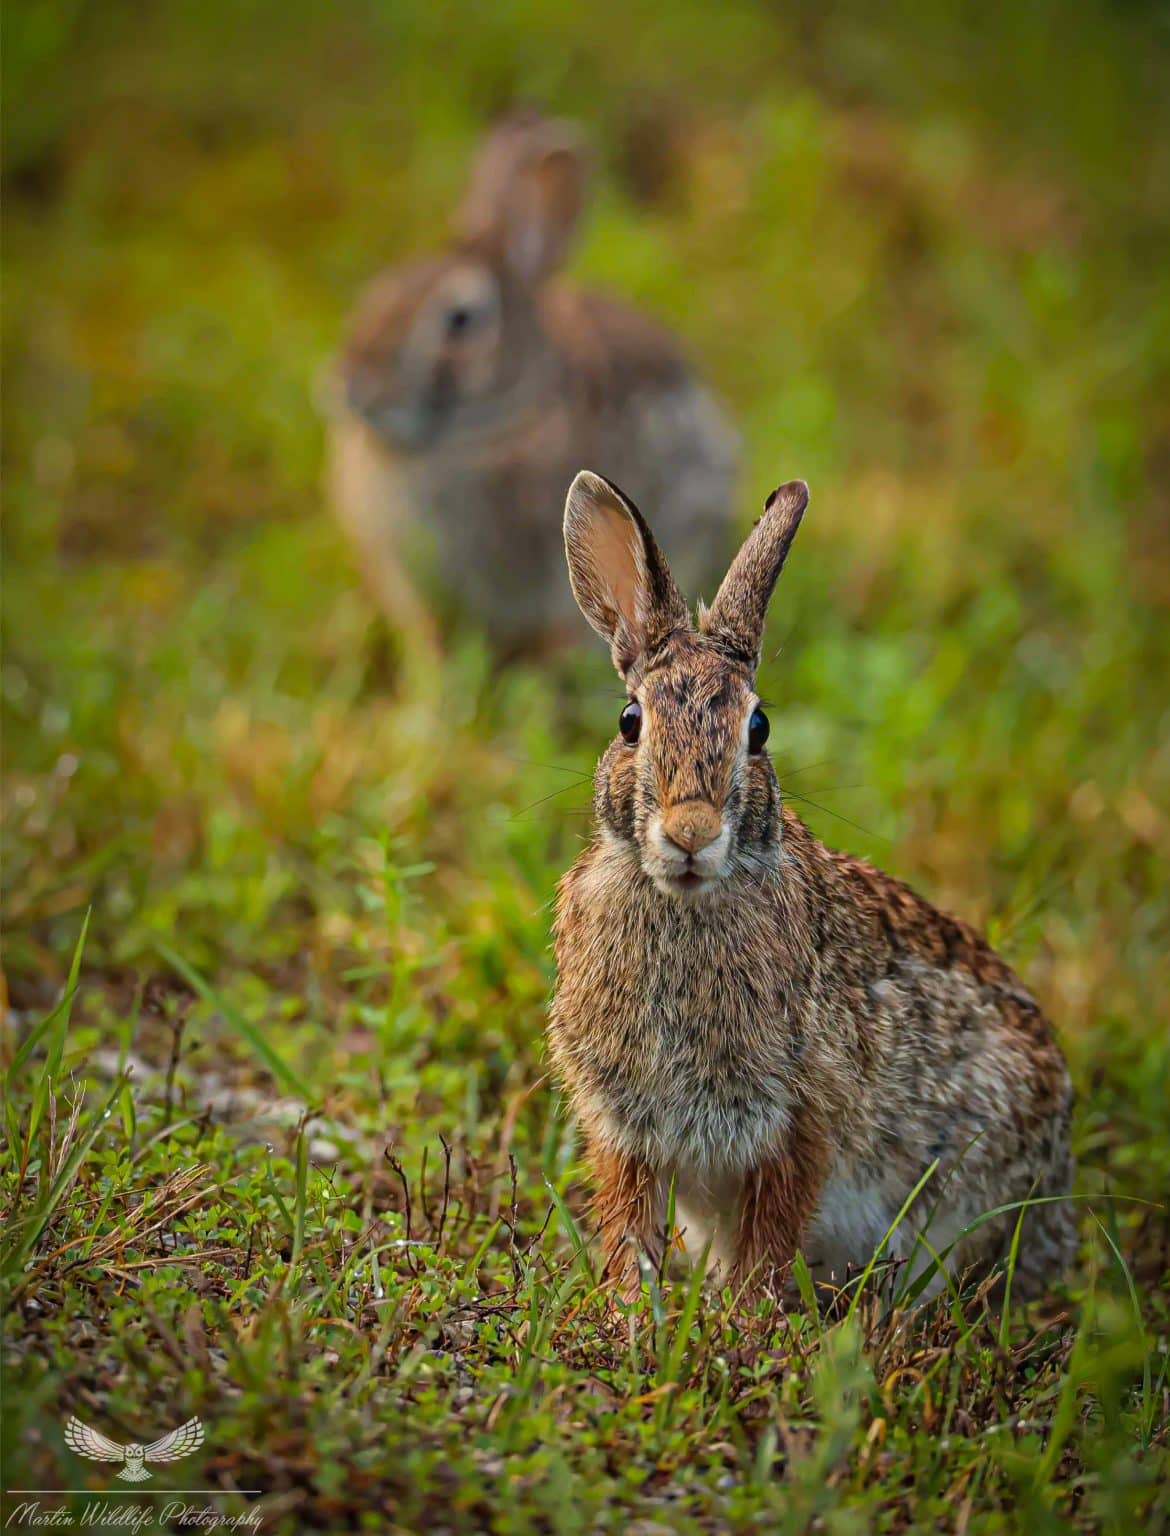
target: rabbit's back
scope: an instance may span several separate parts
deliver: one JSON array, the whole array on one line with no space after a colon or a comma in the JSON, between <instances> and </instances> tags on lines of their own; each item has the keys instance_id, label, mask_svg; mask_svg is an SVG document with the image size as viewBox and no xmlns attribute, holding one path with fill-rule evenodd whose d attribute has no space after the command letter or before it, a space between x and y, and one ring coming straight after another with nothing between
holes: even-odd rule
<instances>
[{"instance_id":1,"label":"rabbit's back","mask_svg":"<svg viewBox=\"0 0 1170 1536\"><path fill-rule=\"evenodd\" d=\"M579 627L572 598L561 576L564 549L559 514L566 486L581 461L595 462L661 508L665 539L678 566L700 590L724 558L739 441L713 397L695 378L669 334L627 305L568 285L552 285L541 295L540 310L548 348L506 397L423 449L398 449L346 415L332 429L332 496L338 515L367 557L375 587L381 570L399 568L391 587L418 586L433 606L469 615L503 645L577 634Z\"/></svg>"},{"instance_id":2,"label":"rabbit's back","mask_svg":"<svg viewBox=\"0 0 1170 1536\"><path fill-rule=\"evenodd\" d=\"M861 1067L859 1110L843 1124L837 1159L809 1238L811 1255L840 1276L844 1262L881 1240L909 1193L934 1165L936 1170L891 1252L905 1258L914 1233L924 1228L935 1251L957 1242L959 1266L999 1255L1018 1212L963 1232L992 1208L1031 1198L1059 1200L1033 1210L1021 1271L1022 1284L1058 1272L1070 1255L1075 1229L1065 1197L1072 1179L1068 1135L1073 1095L1066 1065L1041 1007L1004 960L967 923L938 911L901 882L861 861L823 848L794 817L786 817L786 834L802 844L811 885L823 880L829 921L822 948L831 978L822 998L827 1023L848 1045Z\"/></svg>"}]
</instances>

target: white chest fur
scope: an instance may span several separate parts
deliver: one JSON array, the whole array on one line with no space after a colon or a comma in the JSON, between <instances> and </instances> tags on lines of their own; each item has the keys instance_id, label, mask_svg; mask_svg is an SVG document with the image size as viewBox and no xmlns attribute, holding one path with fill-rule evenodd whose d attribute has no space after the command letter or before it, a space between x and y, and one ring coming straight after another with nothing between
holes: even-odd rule
<instances>
[{"instance_id":1,"label":"white chest fur","mask_svg":"<svg viewBox=\"0 0 1170 1536\"><path fill-rule=\"evenodd\" d=\"M742 1191L742 1174L728 1172L718 1173L684 1168L675 1172L675 1229L679 1233L688 1258L696 1262L706 1251L708 1275L713 1277L731 1267Z\"/></svg>"}]
</instances>

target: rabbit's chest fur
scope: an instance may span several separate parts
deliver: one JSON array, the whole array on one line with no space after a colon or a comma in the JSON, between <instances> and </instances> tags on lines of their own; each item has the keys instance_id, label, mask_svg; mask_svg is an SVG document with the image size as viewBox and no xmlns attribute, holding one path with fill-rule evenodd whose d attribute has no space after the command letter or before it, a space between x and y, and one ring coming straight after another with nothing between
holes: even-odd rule
<instances>
[{"instance_id":1,"label":"rabbit's chest fur","mask_svg":"<svg viewBox=\"0 0 1170 1536\"><path fill-rule=\"evenodd\" d=\"M784 1136L808 1036L793 979L799 968L787 952L766 900L751 908L671 901L657 896L616 847L577 867L564 885L558 931L559 981L552 1017L551 1050L586 1127L654 1167L679 1174L701 1204L709 1195L716 1204L727 1177L748 1168Z\"/></svg>"}]
</instances>

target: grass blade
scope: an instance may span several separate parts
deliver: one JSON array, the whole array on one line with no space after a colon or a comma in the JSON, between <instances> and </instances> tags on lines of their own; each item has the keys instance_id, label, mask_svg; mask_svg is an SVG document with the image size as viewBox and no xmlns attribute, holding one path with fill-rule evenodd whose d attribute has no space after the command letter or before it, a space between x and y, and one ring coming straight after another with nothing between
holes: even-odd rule
<instances>
[{"instance_id":1,"label":"grass blade","mask_svg":"<svg viewBox=\"0 0 1170 1536\"><path fill-rule=\"evenodd\" d=\"M28 1257L34 1249L51 1217L70 1187L84 1159L88 1154L112 1111L112 1107L125 1086L127 1078L119 1077L65 1156L49 1190L32 1212L23 1233L0 1259L0 1273L7 1288L10 1284L19 1291L20 1280L15 1277L15 1272L22 1270ZM3 1310L7 1311L13 1298L11 1293L6 1299Z\"/></svg>"},{"instance_id":2,"label":"grass blade","mask_svg":"<svg viewBox=\"0 0 1170 1536\"><path fill-rule=\"evenodd\" d=\"M694 1266L681 1312L676 1320L672 1339L659 1374L659 1386L679 1386L683 1363L689 1347L691 1330L699 1311L706 1270L705 1262L697 1262ZM659 1429L666 1426L676 1394L665 1391L656 1406L656 1419Z\"/></svg>"},{"instance_id":3,"label":"grass blade","mask_svg":"<svg viewBox=\"0 0 1170 1536\"><path fill-rule=\"evenodd\" d=\"M81 960L88 931L90 912L87 908L80 935L73 954L65 990L61 1000L40 1028L32 1033L14 1059L8 1075L8 1080L26 1058L38 1039L48 1034L48 1048L45 1066L33 1097L27 1142L31 1148L48 1104L49 1096L58 1080L72 1008L78 987Z\"/></svg>"},{"instance_id":4,"label":"grass blade","mask_svg":"<svg viewBox=\"0 0 1170 1536\"><path fill-rule=\"evenodd\" d=\"M1010 1341L1010 1312L1011 1294L1017 1262L1024 1218L1028 1207L1022 1206L1017 1217L1009 1250L1006 1269L1004 1294L999 1321L998 1340L1001 1349L1007 1351Z\"/></svg>"},{"instance_id":5,"label":"grass blade","mask_svg":"<svg viewBox=\"0 0 1170 1536\"><path fill-rule=\"evenodd\" d=\"M848 1282L856 1287L846 1314L846 1320L852 1320L867 1282L881 1256L894 1233L939 1165L939 1159L935 1158L930 1164L903 1204L896 1217L871 1255L867 1264L856 1282Z\"/></svg>"},{"instance_id":6,"label":"grass blade","mask_svg":"<svg viewBox=\"0 0 1170 1536\"><path fill-rule=\"evenodd\" d=\"M306 1103L312 1103L316 1096L297 1074L271 1046L261 1031L229 1005L193 967L161 939L155 939L154 946L161 958L206 1002L215 1008L239 1035L244 1038L277 1081L287 1090L301 1098Z\"/></svg>"},{"instance_id":7,"label":"grass blade","mask_svg":"<svg viewBox=\"0 0 1170 1536\"><path fill-rule=\"evenodd\" d=\"M577 1224L564 1199L546 1175L543 1180L563 1225L573 1245L575 1258L589 1287L594 1288L597 1283L587 1249Z\"/></svg>"},{"instance_id":8,"label":"grass blade","mask_svg":"<svg viewBox=\"0 0 1170 1536\"><path fill-rule=\"evenodd\" d=\"M1090 1214L1105 1240L1124 1278L1133 1310L1138 1335L1143 1344L1142 1357L1142 1435L1143 1449L1147 1449L1154 1424L1154 1401L1152 1387L1151 1354L1146 1337L1139 1298L1130 1268L1113 1234L1106 1227L1094 1211L1090 1208Z\"/></svg>"},{"instance_id":9,"label":"grass blade","mask_svg":"<svg viewBox=\"0 0 1170 1536\"><path fill-rule=\"evenodd\" d=\"M289 1272L294 1274L299 1266L303 1250L306 1225L308 1170L306 1134L303 1127L297 1137L295 1160L295 1193L293 1238Z\"/></svg>"}]
</instances>

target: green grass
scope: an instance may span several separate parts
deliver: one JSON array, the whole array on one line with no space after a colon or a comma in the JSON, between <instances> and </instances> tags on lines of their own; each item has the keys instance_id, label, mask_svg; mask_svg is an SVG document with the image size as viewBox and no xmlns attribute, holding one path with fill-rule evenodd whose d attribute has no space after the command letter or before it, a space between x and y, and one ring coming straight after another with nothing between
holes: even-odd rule
<instances>
[{"instance_id":1,"label":"green grass","mask_svg":"<svg viewBox=\"0 0 1170 1536\"><path fill-rule=\"evenodd\" d=\"M4 976L4 1487L107 1489L112 1470L73 1458L60 1434L70 1411L121 1441L150 1439L194 1412L207 1424L204 1449L148 1486L262 1489L263 1530L642 1531L1166 1531L1170 1237L1170 891L1170 500L1170 116L1166 14L1158 8L1035 5L843 7L552 6L45 5L27 1L4 15ZM588 772L617 715L617 690L599 646L557 669L496 672L475 634L461 635L429 687L406 685L320 500L321 436L312 393L358 282L381 262L435 243L485 116L512 99L540 99L584 120L596 149L597 190L576 271L635 298L679 328L744 427L743 525L772 484L802 474L814 499L775 604L765 679L781 781L821 837L864 853L988 929L1055 1018L1076 1079L1082 1252L1066 1287L1041 1308L996 1311L969 1293L910 1314L893 1307L881 1262L844 1316L740 1310L675 1271L627 1318L596 1293L579 1151L542 1061L550 897L587 828Z\"/></svg>"}]
</instances>

